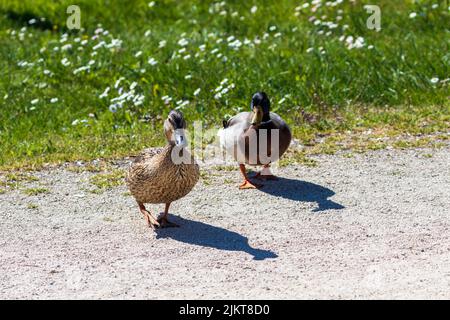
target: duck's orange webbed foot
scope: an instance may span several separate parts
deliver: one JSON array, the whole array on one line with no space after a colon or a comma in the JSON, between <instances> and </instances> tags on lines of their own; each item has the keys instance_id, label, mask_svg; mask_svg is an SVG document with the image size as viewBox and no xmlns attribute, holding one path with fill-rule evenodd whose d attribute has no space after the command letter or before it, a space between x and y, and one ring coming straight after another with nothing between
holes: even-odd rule
<instances>
[{"instance_id":1,"label":"duck's orange webbed foot","mask_svg":"<svg viewBox=\"0 0 450 320\"><path fill-rule=\"evenodd\" d=\"M255 178L265 180L279 180L279 178L272 174L271 170L270 169L270 165L264 165L263 169L259 172L256 173Z\"/></svg>"},{"instance_id":2,"label":"duck's orange webbed foot","mask_svg":"<svg viewBox=\"0 0 450 320\"><path fill-rule=\"evenodd\" d=\"M264 185L259 184L255 184L253 183L249 180L244 180L244 181L239 187L239 189L243 190L244 189L257 189L262 187Z\"/></svg>"},{"instance_id":3,"label":"duck's orange webbed foot","mask_svg":"<svg viewBox=\"0 0 450 320\"><path fill-rule=\"evenodd\" d=\"M171 222L165 217L162 217L158 219L158 222L160 226L160 228L170 228L174 227L176 228L181 227L178 224Z\"/></svg>"},{"instance_id":4,"label":"duck's orange webbed foot","mask_svg":"<svg viewBox=\"0 0 450 320\"><path fill-rule=\"evenodd\" d=\"M170 203L166 203L164 213L159 217L157 221L159 225L160 228L166 228L177 227L181 227L177 224L172 222L171 223L168 219Z\"/></svg>"},{"instance_id":5,"label":"duck's orange webbed foot","mask_svg":"<svg viewBox=\"0 0 450 320\"><path fill-rule=\"evenodd\" d=\"M153 229L161 227L160 226L160 225L156 218L147 210L146 209L143 203L140 203L138 202L139 207L141 212L144 216L149 227Z\"/></svg>"},{"instance_id":6,"label":"duck's orange webbed foot","mask_svg":"<svg viewBox=\"0 0 450 320\"><path fill-rule=\"evenodd\" d=\"M244 181L239 187L239 189L243 190L246 189L254 189L261 188L263 185L252 183L249 179L246 172L245 165L243 164L241 164L239 165L241 173L244 179Z\"/></svg>"}]
</instances>

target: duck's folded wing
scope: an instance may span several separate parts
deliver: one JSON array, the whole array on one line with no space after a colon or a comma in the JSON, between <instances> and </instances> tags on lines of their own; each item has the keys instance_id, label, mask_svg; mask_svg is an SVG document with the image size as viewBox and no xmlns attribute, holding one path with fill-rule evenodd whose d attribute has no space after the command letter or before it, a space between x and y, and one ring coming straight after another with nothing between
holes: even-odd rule
<instances>
[{"instance_id":1,"label":"duck's folded wing","mask_svg":"<svg viewBox=\"0 0 450 320\"><path fill-rule=\"evenodd\" d=\"M238 114L229 119L225 124L224 122L224 127L226 128L239 124L245 124L249 126L250 125L249 120L251 116L250 112L242 112Z\"/></svg>"},{"instance_id":2,"label":"duck's folded wing","mask_svg":"<svg viewBox=\"0 0 450 320\"><path fill-rule=\"evenodd\" d=\"M163 148L147 148L142 151L134 158L133 163L134 164L136 164L144 162L150 159L156 155L160 153L165 149Z\"/></svg>"},{"instance_id":3,"label":"duck's folded wing","mask_svg":"<svg viewBox=\"0 0 450 320\"><path fill-rule=\"evenodd\" d=\"M153 170L148 170L147 163L156 155L161 153L165 148L148 148L140 152L134 159L130 167L126 176L125 180L129 186L135 185L147 180L153 175Z\"/></svg>"},{"instance_id":4,"label":"duck's folded wing","mask_svg":"<svg viewBox=\"0 0 450 320\"><path fill-rule=\"evenodd\" d=\"M249 112L242 112L229 119L228 121L224 121L224 128L219 130L218 134L220 142L222 149L230 151L236 144L239 137L250 125L248 121L249 117Z\"/></svg>"},{"instance_id":5,"label":"duck's folded wing","mask_svg":"<svg viewBox=\"0 0 450 320\"><path fill-rule=\"evenodd\" d=\"M282 130L286 130L290 131L290 129L286 122L277 114L272 112L270 114L270 119L275 127L278 129Z\"/></svg>"}]
</instances>

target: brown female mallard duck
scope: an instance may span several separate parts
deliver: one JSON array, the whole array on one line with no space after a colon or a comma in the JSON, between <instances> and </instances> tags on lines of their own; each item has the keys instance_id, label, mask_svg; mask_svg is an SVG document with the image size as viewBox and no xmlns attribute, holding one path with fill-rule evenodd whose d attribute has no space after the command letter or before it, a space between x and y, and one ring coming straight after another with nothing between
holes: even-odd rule
<instances>
[{"instance_id":1,"label":"brown female mallard duck","mask_svg":"<svg viewBox=\"0 0 450 320\"><path fill-rule=\"evenodd\" d=\"M250 181L246 172L245 164L254 165L263 165L262 171L256 174L256 178L277 180L277 178L270 172L270 164L280 158L288 148L292 138L290 129L284 120L278 115L270 111L270 101L266 93L259 92L253 95L251 103L252 112L243 112L236 115L223 123L224 128L219 133L220 141L221 145L228 154L232 154L234 158L239 164L240 170L244 178L244 182L240 185L239 189L253 189L261 186Z\"/></svg>"},{"instance_id":2,"label":"brown female mallard duck","mask_svg":"<svg viewBox=\"0 0 450 320\"><path fill-rule=\"evenodd\" d=\"M196 184L199 178L199 168L193 157L186 148L187 144L185 133L186 123L181 112L177 111L171 111L164 123L164 130L168 144L163 148L155 150L147 149L140 153L135 159L130 168L126 179L130 192L135 198L141 211L150 227L177 227L177 225L168 221L167 217L170 204L188 194ZM157 219L145 208L144 203L165 203L165 210L161 217Z\"/></svg>"}]
</instances>

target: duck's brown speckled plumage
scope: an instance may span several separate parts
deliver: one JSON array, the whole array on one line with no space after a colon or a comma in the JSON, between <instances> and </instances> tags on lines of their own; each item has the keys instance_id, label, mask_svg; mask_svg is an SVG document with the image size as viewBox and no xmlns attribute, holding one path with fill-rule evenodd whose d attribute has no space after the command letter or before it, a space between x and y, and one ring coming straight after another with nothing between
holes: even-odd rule
<instances>
[{"instance_id":1,"label":"duck's brown speckled plumage","mask_svg":"<svg viewBox=\"0 0 450 320\"><path fill-rule=\"evenodd\" d=\"M146 149L138 155L132 164L128 172L127 179L127 184L131 193L139 203L170 203L183 197L189 193L198 181L199 177L199 168L192 156L184 157L192 159L190 163L175 164L172 160L171 155L174 145L168 144L166 147L158 149ZM188 152L185 148L182 152Z\"/></svg>"}]
</instances>

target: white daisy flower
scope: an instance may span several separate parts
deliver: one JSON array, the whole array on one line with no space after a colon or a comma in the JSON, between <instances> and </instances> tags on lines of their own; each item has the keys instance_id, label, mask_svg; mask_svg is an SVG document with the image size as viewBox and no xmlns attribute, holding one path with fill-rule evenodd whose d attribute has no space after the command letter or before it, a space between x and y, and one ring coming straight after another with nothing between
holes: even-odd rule
<instances>
[{"instance_id":1,"label":"white daisy flower","mask_svg":"<svg viewBox=\"0 0 450 320\"><path fill-rule=\"evenodd\" d=\"M105 96L106 98L110 90L110 87L107 87L104 91L99 97L101 99L103 99Z\"/></svg>"},{"instance_id":2,"label":"white daisy flower","mask_svg":"<svg viewBox=\"0 0 450 320\"><path fill-rule=\"evenodd\" d=\"M150 59L149 57L148 63L153 66L157 64L159 62L157 61L152 57Z\"/></svg>"},{"instance_id":3,"label":"white daisy flower","mask_svg":"<svg viewBox=\"0 0 450 320\"><path fill-rule=\"evenodd\" d=\"M120 77L115 83L114 87L116 90L119 86L121 81L125 79L124 77Z\"/></svg>"},{"instance_id":4,"label":"white daisy flower","mask_svg":"<svg viewBox=\"0 0 450 320\"><path fill-rule=\"evenodd\" d=\"M360 37L358 37L355 41L353 45L354 48L362 48L364 45L364 38Z\"/></svg>"},{"instance_id":5,"label":"white daisy flower","mask_svg":"<svg viewBox=\"0 0 450 320\"><path fill-rule=\"evenodd\" d=\"M101 41L101 42L94 46L92 49L95 51L103 46L104 46L107 44L103 41Z\"/></svg>"},{"instance_id":6,"label":"white daisy flower","mask_svg":"<svg viewBox=\"0 0 450 320\"><path fill-rule=\"evenodd\" d=\"M161 48L165 47L167 43L167 41L166 40L162 40L159 42L159 46L157 47Z\"/></svg>"},{"instance_id":7,"label":"white daisy flower","mask_svg":"<svg viewBox=\"0 0 450 320\"><path fill-rule=\"evenodd\" d=\"M111 104L109 107L109 111L113 113L117 112L117 110L119 106L118 104Z\"/></svg>"},{"instance_id":8,"label":"white daisy flower","mask_svg":"<svg viewBox=\"0 0 450 320\"><path fill-rule=\"evenodd\" d=\"M183 38L179 40L178 43L180 46L184 46L188 45L189 41L184 38Z\"/></svg>"},{"instance_id":9,"label":"white daisy flower","mask_svg":"<svg viewBox=\"0 0 450 320\"><path fill-rule=\"evenodd\" d=\"M90 70L90 67L88 66L83 66L81 67L80 67L74 70L73 73L74 75L82 71Z\"/></svg>"},{"instance_id":10,"label":"white daisy flower","mask_svg":"<svg viewBox=\"0 0 450 320\"><path fill-rule=\"evenodd\" d=\"M61 64L66 67L70 65L71 64L69 60L67 58L63 58L61 61Z\"/></svg>"},{"instance_id":11,"label":"white daisy flower","mask_svg":"<svg viewBox=\"0 0 450 320\"><path fill-rule=\"evenodd\" d=\"M178 109L182 108L190 103L189 102L188 100L180 100L176 102L177 106L176 109Z\"/></svg>"}]
</instances>

